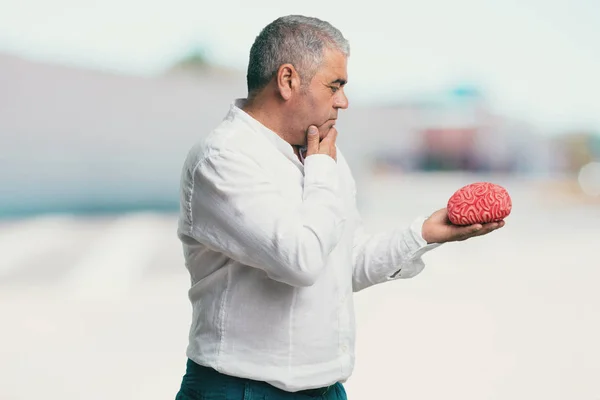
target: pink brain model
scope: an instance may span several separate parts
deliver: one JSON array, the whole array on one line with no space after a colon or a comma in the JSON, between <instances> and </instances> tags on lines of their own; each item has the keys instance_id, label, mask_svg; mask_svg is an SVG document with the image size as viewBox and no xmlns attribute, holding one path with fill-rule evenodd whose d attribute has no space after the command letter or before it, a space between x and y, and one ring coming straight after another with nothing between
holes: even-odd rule
<instances>
[{"instance_id":1,"label":"pink brain model","mask_svg":"<svg viewBox=\"0 0 600 400\"><path fill-rule=\"evenodd\" d=\"M512 202L507 190L498 185L487 182L477 182L463 187L455 192L449 200L447 206L448 216L451 222L456 225L467 225L479 223L485 223L501 221L510 214L512 207Z\"/></svg>"}]
</instances>

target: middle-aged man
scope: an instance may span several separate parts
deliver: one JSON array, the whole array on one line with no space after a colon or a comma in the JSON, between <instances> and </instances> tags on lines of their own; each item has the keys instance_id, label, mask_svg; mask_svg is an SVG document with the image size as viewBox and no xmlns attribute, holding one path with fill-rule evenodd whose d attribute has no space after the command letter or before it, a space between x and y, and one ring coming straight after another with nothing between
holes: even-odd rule
<instances>
[{"instance_id":1,"label":"middle-aged man","mask_svg":"<svg viewBox=\"0 0 600 400\"><path fill-rule=\"evenodd\" d=\"M416 276L424 267L421 255L442 243L467 239L502 227L504 222L462 227L451 225L443 208L427 218L418 218L408 227L374 235L367 234L362 227L355 200L355 183L348 165L336 145L337 131L335 125L340 110L349 107L345 91L349 45L341 33L327 22L303 16L286 16L273 21L260 32L251 49L247 75L248 98L235 101L226 117L206 139L192 148L184 164L181 183L181 210L178 230L191 280L189 295L193 310L187 353L187 370L176 399L346 399L343 384L353 371L355 337L353 293L380 283Z\"/></svg>"}]
</instances>

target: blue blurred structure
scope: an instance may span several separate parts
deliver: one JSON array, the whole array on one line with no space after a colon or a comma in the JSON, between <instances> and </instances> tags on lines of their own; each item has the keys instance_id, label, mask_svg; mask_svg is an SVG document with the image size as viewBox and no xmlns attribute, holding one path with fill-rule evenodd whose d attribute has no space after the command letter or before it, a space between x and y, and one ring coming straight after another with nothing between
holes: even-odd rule
<instances>
[{"instance_id":1,"label":"blue blurred structure","mask_svg":"<svg viewBox=\"0 0 600 400\"><path fill-rule=\"evenodd\" d=\"M203 65L199 69L187 60L163 75L152 77L135 77L34 62L8 55L0 55L0 76L2 80L0 95L0 126L2 155L0 173L0 217L15 217L41 213L100 214L142 210L175 211L178 207L178 191L180 167L188 149L212 130L225 115L233 99L246 96L245 73ZM477 85L464 84L443 92L429 94L395 103L354 106L343 112L338 123L340 146L353 167L358 180L372 171L464 171L548 175L566 168L564 160L574 157L571 147L561 145L523 121L496 114ZM589 141L586 146L598 146L597 142Z\"/></svg>"}]
</instances>

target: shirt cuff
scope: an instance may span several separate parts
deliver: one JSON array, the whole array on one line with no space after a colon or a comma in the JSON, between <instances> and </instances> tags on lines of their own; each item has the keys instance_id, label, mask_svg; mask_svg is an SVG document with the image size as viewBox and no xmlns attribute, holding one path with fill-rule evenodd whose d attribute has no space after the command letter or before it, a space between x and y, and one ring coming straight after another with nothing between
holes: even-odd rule
<instances>
[{"instance_id":1,"label":"shirt cuff","mask_svg":"<svg viewBox=\"0 0 600 400\"><path fill-rule=\"evenodd\" d=\"M424 223L428 217L423 217L421 216L414 220L410 227L410 231L412 235L414 241L417 245L417 249L415 250L413 258L418 258L425 254L425 253L438 247L442 244L440 243L436 243L428 244L426 240L422 236L422 228Z\"/></svg>"},{"instance_id":2,"label":"shirt cuff","mask_svg":"<svg viewBox=\"0 0 600 400\"><path fill-rule=\"evenodd\" d=\"M425 265L421 258L425 253L438 247L442 244L440 243L427 244L426 240L422 236L422 227L427 217L420 217L415 219L408 229L403 231L403 243L405 251L408 253L408 258L401 269L396 270L388 279L409 278L416 276L418 274L424 269Z\"/></svg>"}]
</instances>

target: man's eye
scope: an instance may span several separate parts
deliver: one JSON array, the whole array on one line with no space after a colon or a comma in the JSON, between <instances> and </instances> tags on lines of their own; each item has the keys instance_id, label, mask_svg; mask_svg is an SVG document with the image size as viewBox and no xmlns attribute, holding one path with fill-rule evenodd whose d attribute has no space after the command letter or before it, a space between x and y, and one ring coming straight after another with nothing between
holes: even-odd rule
<instances>
[{"instance_id":1,"label":"man's eye","mask_svg":"<svg viewBox=\"0 0 600 400\"><path fill-rule=\"evenodd\" d=\"M337 92L339 89L339 87L333 86L331 86L331 89L333 93Z\"/></svg>"}]
</instances>

